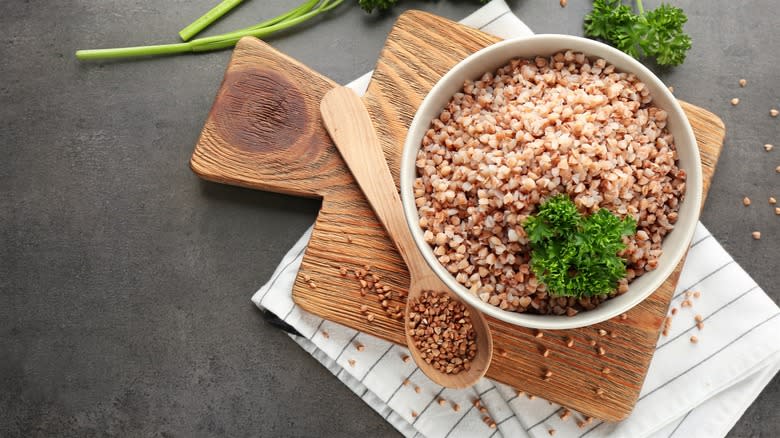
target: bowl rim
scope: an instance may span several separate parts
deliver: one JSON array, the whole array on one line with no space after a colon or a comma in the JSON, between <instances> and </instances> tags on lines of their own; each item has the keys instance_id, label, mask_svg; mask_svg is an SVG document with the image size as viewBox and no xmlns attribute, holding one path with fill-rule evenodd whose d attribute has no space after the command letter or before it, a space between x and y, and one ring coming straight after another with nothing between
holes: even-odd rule
<instances>
[{"instance_id":1,"label":"bowl rim","mask_svg":"<svg viewBox=\"0 0 780 438\"><path fill-rule=\"evenodd\" d=\"M604 43L576 36L556 34L537 34L537 35L507 39L488 46L470 55L458 63L442 76L428 92L418 108L407 132L400 163L400 192L405 219L417 247L430 267L442 281L462 299L475 308L487 315L514 325L540 329L569 329L587 326L610 319L629 310L644 300L657 290L673 272L687 251L696 229L702 200L702 174L700 153L691 125L677 100L659 78L648 68L632 57ZM606 59L611 65L616 57L632 66L628 69L620 69L637 74L645 83L652 82L655 88L661 91L670 103L670 107L663 106L671 118L682 122L678 129L683 131L683 142L692 144L693 173L687 172L685 203L693 203L695 218L688 223L687 227L680 229L675 224L676 237L681 243L670 248L664 244L664 251L669 258L666 264L661 264L652 272L657 274L644 290L637 291L622 305L610 310L605 308L599 313L599 307L570 317L565 315L542 315L506 311L482 301L462 285L441 265L424 239L413 194L413 182L416 177L416 154L420 147L420 138L411 138L417 126L421 124L429 126L431 121L422 117L434 106L437 95L455 79L465 79L463 70L472 64L486 59L488 64L492 63L491 54L505 47L546 42L551 42L561 47L553 51L573 50ZM588 54L587 46L606 53L606 56ZM630 290L623 296L631 294Z\"/></svg>"}]
</instances>

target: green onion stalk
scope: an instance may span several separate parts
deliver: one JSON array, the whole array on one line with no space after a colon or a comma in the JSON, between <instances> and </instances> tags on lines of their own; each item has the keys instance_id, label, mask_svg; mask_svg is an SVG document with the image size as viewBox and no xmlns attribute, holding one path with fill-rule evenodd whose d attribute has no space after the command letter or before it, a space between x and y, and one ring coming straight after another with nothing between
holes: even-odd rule
<instances>
[{"instance_id":1,"label":"green onion stalk","mask_svg":"<svg viewBox=\"0 0 780 438\"><path fill-rule=\"evenodd\" d=\"M243 0L222 0L220 3L204 14L192 23L187 26L180 31L179 35L182 41L187 41L189 40L201 31L212 24L217 20L243 2Z\"/></svg>"},{"instance_id":2,"label":"green onion stalk","mask_svg":"<svg viewBox=\"0 0 780 438\"><path fill-rule=\"evenodd\" d=\"M227 33L208 37L198 38L187 42L158 45L104 49L77 50L76 57L81 60L95 60L150 56L155 56L194 52L203 52L223 49L233 47L240 38L247 36L253 36L259 38L265 38L277 32L297 25L333 9L343 2L343 0L310 0L278 16L252 26Z\"/></svg>"}]
</instances>

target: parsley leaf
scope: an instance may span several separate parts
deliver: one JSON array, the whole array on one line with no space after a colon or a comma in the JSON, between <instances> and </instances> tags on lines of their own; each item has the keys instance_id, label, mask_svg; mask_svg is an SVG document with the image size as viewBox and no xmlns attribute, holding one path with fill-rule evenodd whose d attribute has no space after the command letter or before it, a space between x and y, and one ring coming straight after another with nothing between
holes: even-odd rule
<instances>
[{"instance_id":1,"label":"parsley leaf","mask_svg":"<svg viewBox=\"0 0 780 438\"><path fill-rule=\"evenodd\" d=\"M389 9L395 5L399 0L358 0L359 6L367 12L371 12L375 9L381 10L385 10Z\"/></svg>"},{"instance_id":2,"label":"parsley leaf","mask_svg":"<svg viewBox=\"0 0 780 438\"><path fill-rule=\"evenodd\" d=\"M636 224L632 217L621 219L604 208L587 217L581 215L572 201L565 195L559 195L549 199L540 206L536 215L528 218L523 225L532 248L531 267L538 279L546 285L549 293L554 296L570 296L578 298L608 293L615 289L619 280L625 276L626 268L625 261L616 254L625 248L622 238L636 233Z\"/></svg>"},{"instance_id":3,"label":"parsley leaf","mask_svg":"<svg viewBox=\"0 0 780 438\"><path fill-rule=\"evenodd\" d=\"M657 9L645 12L642 5L642 0L636 0L638 14L634 13L631 7L623 4L621 0L594 0L592 11L585 16L584 27L586 36L603 40L635 58L655 58L658 65L679 65L684 62L687 52L691 47L691 38L682 30L687 18L682 9L662 3Z\"/></svg>"}]
</instances>

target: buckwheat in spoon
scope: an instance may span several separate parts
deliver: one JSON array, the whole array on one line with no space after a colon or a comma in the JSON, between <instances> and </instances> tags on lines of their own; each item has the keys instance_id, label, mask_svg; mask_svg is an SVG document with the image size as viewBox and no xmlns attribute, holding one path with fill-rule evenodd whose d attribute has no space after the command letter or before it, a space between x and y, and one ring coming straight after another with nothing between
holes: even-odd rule
<instances>
[{"instance_id":1,"label":"buckwheat in spoon","mask_svg":"<svg viewBox=\"0 0 780 438\"><path fill-rule=\"evenodd\" d=\"M487 372L492 355L492 338L484 315L456 297L430 268L415 244L409 228L404 218L402 204L373 125L360 98L348 88L337 87L326 94L321 103L321 111L325 127L379 219L395 244L410 273L410 282L405 311L405 331L407 344L417 365L432 380L443 387L460 388L471 386Z\"/></svg>"}]
</instances>

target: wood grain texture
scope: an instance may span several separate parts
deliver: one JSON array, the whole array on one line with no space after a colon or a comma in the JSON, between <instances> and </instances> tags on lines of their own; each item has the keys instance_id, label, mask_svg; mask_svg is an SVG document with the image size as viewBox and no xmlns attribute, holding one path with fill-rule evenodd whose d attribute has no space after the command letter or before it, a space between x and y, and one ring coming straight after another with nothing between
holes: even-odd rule
<instances>
[{"instance_id":1,"label":"wood grain texture","mask_svg":"<svg viewBox=\"0 0 780 438\"><path fill-rule=\"evenodd\" d=\"M322 127L316 112L322 96L334 83L255 39L244 39L238 45L192 158L192 170L206 179L265 190L324 198L293 292L294 300L304 309L325 318L397 343L405 343L402 323L384 315L376 295L361 296L359 282L352 276L340 276L341 266L356 270L367 264L395 291L405 290L409 281L404 265ZM681 267L677 269L658 291L627 313L627 320L615 319L582 329L545 332L543 338L536 338L532 330L489 319L496 351L486 376L577 410L584 414L611 421L623 419L631 412L641 389ZM393 28L382 52L364 101L376 126L390 168L397 182L400 152L409 122L425 94L440 76L468 54L496 41L494 37L429 14L412 11L404 13ZM721 148L726 129L714 114L693 105L682 103L697 138L703 165L705 197ZM377 317L370 323L358 309L365 303ZM542 369L550 369L554 373L550 382L542 381ZM617 338L599 336L598 329L617 333ZM604 348L605 354L600 356L591 341ZM304 275L316 284L315 289L302 279ZM573 348L565 346L567 338L575 340ZM394 298L392 304L402 307L405 303ZM603 367L610 367L611 374L601 374ZM545 348L552 352L547 358L541 355ZM271 95L269 103L257 101ZM600 388L605 392L600 396L595 393Z\"/></svg>"},{"instance_id":2,"label":"wood grain texture","mask_svg":"<svg viewBox=\"0 0 780 438\"><path fill-rule=\"evenodd\" d=\"M350 186L353 182L320 124L319 97L337 84L278 52L273 57L263 56L264 50L270 49L255 39L245 38L237 44L221 85L190 162L191 167L196 174L208 180L259 189L309 197L322 196L330 190L338 190L342 186Z\"/></svg>"}]
</instances>

